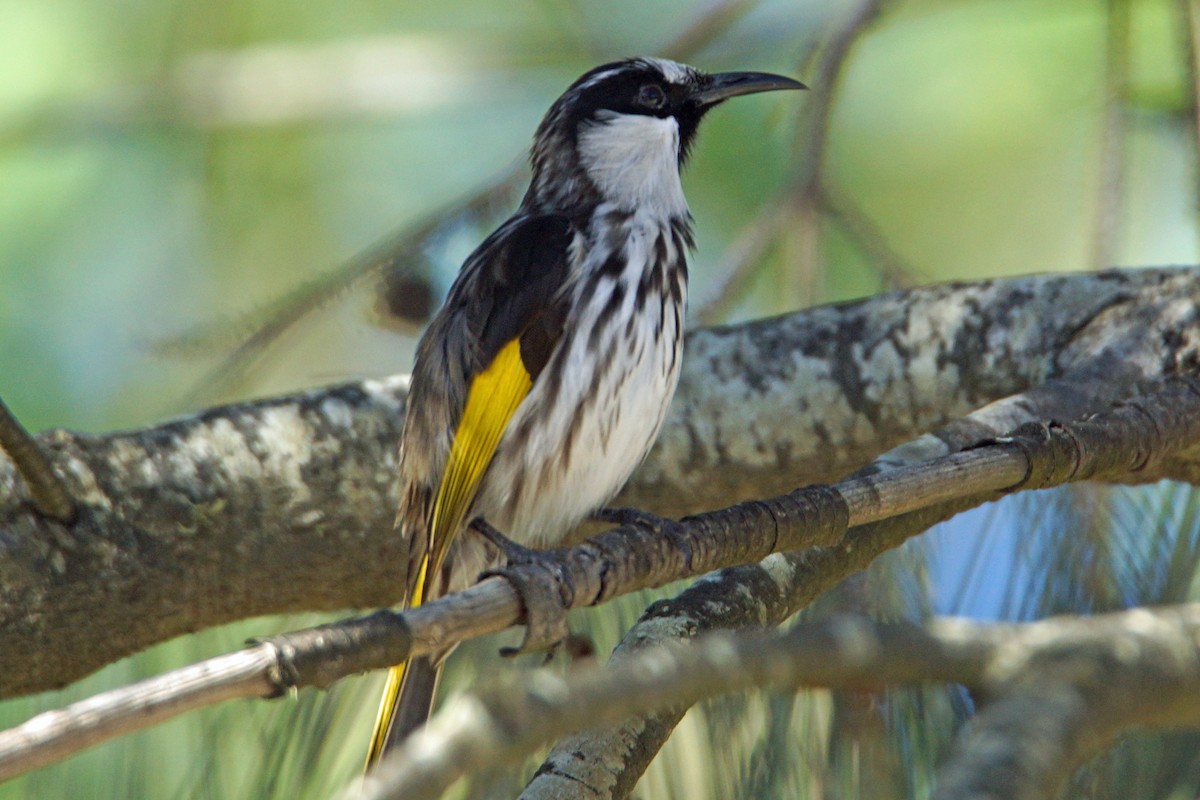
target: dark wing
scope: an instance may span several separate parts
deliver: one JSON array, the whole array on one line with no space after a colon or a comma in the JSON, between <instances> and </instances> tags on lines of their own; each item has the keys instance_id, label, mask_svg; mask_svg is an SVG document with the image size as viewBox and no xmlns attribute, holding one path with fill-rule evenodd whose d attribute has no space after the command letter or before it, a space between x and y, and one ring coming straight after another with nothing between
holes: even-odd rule
<instances>
[{"instance_id":1,"label":"dark wing","mask_svg":"<svg viewBox=\"0 0 1200 800\"><path fill-rule=\"evenodd\" d=\"M521 337L521 356L526 368L535 380L545 364L562 329L566 299L560 295L569 273L569 254L574 228L564 216L540 215L513 219L485 241L467 263L462 275L451 291L447 305L461 308L464 321L479 341L475 370L481 370L491 363L500 350L514 338Z\"/></svg>"},{"instance_id":2,"label":"dark wing","mask_svg":"<svg viewBox=\"0 0 1200 800\"><path fill-rule=\"evenodd\" d=\"M435 316L419 344L408 406L412 413L406 422L404 438L407 447L412 435L423 441L411 443L428 451L434 437L445 437L443 449L458 423L472 381L513 338L521 337L521 357L529 374L536 380L561 334L567 299L561 295L569 274L571 244L575 230L567 218L555 215L519 215L510 219L479 246L466 261L442 308Z\"/></svg>"},{"instance_id":3,"label":"dark wing","mask_svg":"<svg viewBox=\"0 0 1200 800\"><path fill-rule=\"evenodd\" d=\"M434 501L469 395L479 376L495 363L502 350L515 341L519 344L519 363L532 381L541 373L560 338L569 300L564 291L570 274L572 243L577 231L567 218L555 215L517 215L505 223L468 257L446 300L419 343L408 403L401 452L401 519L410 526L432 517ZM419 541L413 541L417 553L424 549ZM420 540L427 531L411 531Z\"/></svg>"}]
</instances>

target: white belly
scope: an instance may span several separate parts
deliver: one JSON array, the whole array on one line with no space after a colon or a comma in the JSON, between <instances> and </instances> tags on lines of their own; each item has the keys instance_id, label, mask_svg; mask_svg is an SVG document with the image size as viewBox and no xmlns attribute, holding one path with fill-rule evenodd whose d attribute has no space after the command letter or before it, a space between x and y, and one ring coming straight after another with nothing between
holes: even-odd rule
<instances>
[{"instance_id":1,"label":"white belly","mask_svg":"<svg viewBox=\"0 0 1200 800\"><path fill-rule=\"evenodd\" d=\"M589 290L585 279L579 289L576 323L567 330L556 354L510 422L481 488L474 511L514 539L544 546L557 541L585 516L614 497L656 440L678 380L686 299L686 275L680 275L677 296L662 300L658 286L646 295L631 332L626 325L637 304L638 287L649 259L653 257L657 226L629 238L625 273L619 276L606 276ZM625 285L620 309L603 310L617 283ZM555 386L546 373L563 365L561 384ZM670 243L670 257L685 257ZM599 336L590 335L599 320L603 320Z\"/></svg>"}]
</instances>

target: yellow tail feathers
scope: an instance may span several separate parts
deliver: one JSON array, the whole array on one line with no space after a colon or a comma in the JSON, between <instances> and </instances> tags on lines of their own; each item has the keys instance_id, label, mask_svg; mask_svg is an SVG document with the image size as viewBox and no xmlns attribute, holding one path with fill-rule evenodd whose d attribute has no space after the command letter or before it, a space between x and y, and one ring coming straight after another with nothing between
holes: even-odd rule
<instances>
[{"instance_id":1,"label":"yellow tail feathers","mask_svg":"<svg viewBox=\"0 0 1200 800\"><path fill-rule=\"evenodd\" d=\"M484 474L491 462L501 438L517 408L531 390L532 379L521 358L519 339L514 339L503 347L489 366L472 381L465 406L435 498L429 526L428 546L404 608L417 608L427 599L436 597L435 588L452 541L462 527ZM402 702L407 664L391 667L377 716L366 761L367 769L375 764L387 749L390 732ZM417 671L435 678L422 688L431 691L437 674L426 669Z\"/></svg>"},{"instance_id":2,"label":"yellow tail feathers","mask_svg":"<svg viewBox=\"0 0 1200 800\"><path fill-rule=\"evenodd\" d=\"M398 707L408 663L401 663L390 668L374 726L365 763L365 769L371 768L382 756L386 749L389 735ZM427 553L422 560L411 598L406 604L406 608L415 608L421 606L425 594L426 580L428 574L429 558Z\"/></svg>"},{"instance_id":3,"label":"yellow tail feathers","mask_svg":"<svg viewBox=\"0 0 1200 800\"><path fill-rule=\"evenodd\" d=\"M406 664L400 664L390 668L374 726L366 758L366 768L373 766L380 758L384 751L392 721L394 717L406 669Z\"/></svg>"}]
</instances>

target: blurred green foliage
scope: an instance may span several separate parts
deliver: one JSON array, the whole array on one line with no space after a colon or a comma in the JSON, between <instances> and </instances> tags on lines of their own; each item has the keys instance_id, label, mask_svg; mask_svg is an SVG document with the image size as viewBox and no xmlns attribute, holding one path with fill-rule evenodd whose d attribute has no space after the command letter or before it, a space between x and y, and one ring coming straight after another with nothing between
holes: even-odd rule
<instances>
[{"instance_id":1,"label":"blurred green foliage","mask_svg":"<svg viewBox=\"0 0 1200 800\"><path fill-rule=\"evenodd\" d=\"M193 394L197 381L247 328L245 318L401 227L477 190L518 164L543 110L576 75L602 60L671 48L687 30L687 60L706 69L770 69L811 81L818 49L860 4L851 1L665 2L475 1L437 4L399 0L112 3L95 0L0 0L0 395L32 429L61 426L98 431L150 422L208 401ZM694 309L713 301L730 265L729 248L759 220L773 220L745 287L723 305L731 320L872 293L893 285L1105 266L1195 262L1197 169L1185 3L1168 0L911 0L888 3L876 23L859 31L833 93L826 151L811 152L811 99L770 96L722 108L707 124L684 180L700 234L693 281ZM1083 489L1014 503L973 514L882 561L821 607L847 603L885 615L919 617L932 609L1020 617L1196 597L1196 519L1190 493L1171 488L1112 494ZM927 797L935 763L970 706L961 692L929 689L876 697L874 710L826 693L721 699L692 710L640 786L644 797ZM193 714L1 786L0 797L326 797L358 768L377 690L372 679L269 704L241 702ZM373 282L360 280L256 361L242 395L406 370L412 341L367 325ZM1200 780L1193 740L1143 736L1080 774L1079 797L1192 797ZM313 621L255 620L166 644L60 692L0 704L0 725L14 724L43 709L238 646L245 639ZM435 285L444 290L458 261L496 220L476 219L430 253ZM611 648L648 600L638 596L584 616L601 652ZM199 360L160 358L152 343L198 325L228 336L199 338ZM450 686L494 669L494 641L468 646L452 666ZM819 158L822 188L838 211L794 193L796 176ZM1113 41L1127 42L1127 68L1112 70ZM991 558L1006 563L1003 570L977 568Z\"/></svg>"}]
</instances>

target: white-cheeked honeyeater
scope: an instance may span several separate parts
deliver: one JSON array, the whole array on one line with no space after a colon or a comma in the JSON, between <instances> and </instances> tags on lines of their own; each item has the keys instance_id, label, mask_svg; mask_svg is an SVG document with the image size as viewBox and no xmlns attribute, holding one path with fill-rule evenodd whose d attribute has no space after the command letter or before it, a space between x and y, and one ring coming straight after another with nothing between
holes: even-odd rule
<instances>
[{"instance_id":1,"label":"white-cheeked honeyeater","mask_svg":"<svg viewBox=\"0 0 1200 800\"><path fill-rule=\"evenodd\" d=\"M518 210L471 254L418 345L400 448L400 503L396 526L409 545L404 606L414 608L476 579L484 546L477 536L459 536L476 517L528 545L553 544L615 495L655 442L679 376L688 280L687 255L693 244L691 219L679 175L704 114L727 98L764 91L805 88L790 78L755 72L709 74L665 59L639 58L602 65L583 75L552 105L536 132L531 156L532 180ZM442 659L423 657L391 669L368 755L368 766L427 719Z\"/></svg>"}]
</instances>

